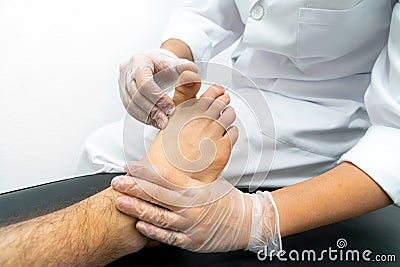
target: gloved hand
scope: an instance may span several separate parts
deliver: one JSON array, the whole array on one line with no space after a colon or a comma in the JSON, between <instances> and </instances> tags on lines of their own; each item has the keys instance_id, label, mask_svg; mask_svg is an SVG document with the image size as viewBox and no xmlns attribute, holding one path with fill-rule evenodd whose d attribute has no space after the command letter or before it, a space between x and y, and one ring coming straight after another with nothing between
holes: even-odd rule
<instances>
[{"instance_id":1,"label":"gloved hand","mask_svg":"<svg viewBox=\"0 0 400 267\"><path fill-rule=\"evenodd\" d=\"M205 253L210 252L223 252L244 249L259 253L259 251L271 253L281 250L281 240L279 226L279 217L273 198L269 192L258 192L254 194L243 193L221 178L210 184L204 183L187 177L183 178L169 177L167 173L163 173L163 177L159 177L155 172L139 163L135 163L136 167L130 166L131 173L135 178L128 176L121 176L113 179L112 185L115 190L130 195L116 198L116 206L122 212L128 215L136 217L140 220L136 225L137 230L149 238L192 251Z\"/></svg>"},{"instance_id":2,"label":"gloved hand","mask_svg":"<svg viewBox=\"0 0 400 267\"><path fill-rule=\"evenodd\" d=\"M175 106L173 102L160 87L157 81L162 82L169 81L173 83L183 71L188 70L198 73L198 69L194 63L188 60L179 58L169 51L165 49L158 49L145 54L138 54L133 56L130 61L120 66L119 86L121 99L126 109L130 115L140 121L154 126L161 129L165 128L168 122L168 115L173 113ZM156 74L159 74L159 79L153 79Z\"/></svg>"}]
</instances>

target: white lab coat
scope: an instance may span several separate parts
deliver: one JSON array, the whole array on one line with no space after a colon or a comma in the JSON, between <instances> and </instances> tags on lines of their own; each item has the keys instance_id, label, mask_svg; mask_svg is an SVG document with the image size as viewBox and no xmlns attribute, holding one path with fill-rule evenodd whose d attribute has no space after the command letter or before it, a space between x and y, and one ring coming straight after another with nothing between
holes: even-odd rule
<instances>
[{"instance_id":1,"label":"white lab coat","mask_svg":"<svg viewBox=\"0 0 400 267\"><path fill-rule=\"evenodd\" d=\"M240 169L246 167L245 176L253 172L268 174L268 179L259 181L262 186L284 186L306 179L325 171L344 161L352 162L375 180L396 204L400 205L400 159L398 155L400 147L400 5L391 0L209 0L198 1L188 1L172 15L163 39L177 38L189 45L196 61L207 61L239 39L238 45L232 56L233 67L249 76L262 91L272 112L275 125L274 144L270 143L271 136L262 132L260 136L240 136L232 155L233 167L224 175L232 179L240 173ZM105 140L104 129L89 139L81 157L81 165L96 161L97 166L107 166L96 170L116 171L112 166L124 165L123 155L112 156L105 147L98 149L100 140ZM264 166L258 161L261 166L251 166L255 161L250 158L261 153L255 150L261 142L268 143L263 150L276 150L271 164L267 155ZM238 91L253 87L234 75L233 82ZM234 95L232 101L239 118L248 115ZM253 177L234 182L239 186L248 186ZM239 163L247 149L248 165L244 166ZM250 132L255 126L243 119L245 128ZM124 147L114 140L107 145ZM240 137L248 140L245 146ZM132 159L137 159L138 155L132 155Z\"/></svg>"},{"instance_id":2,"label":"white lab coat","mask_svg":"<svg viewBox=\"0 0 400 267\"><path fill-rule=\"evenodd\" d=\"M400 4L390 0L248 0L224 1L209 0L205 1L188 1L172 17L163 39L179 38L190 46L195 60L208 60L240 38L238 46L232 56L233 66L253 78L262 89L276 95L270 102L277 129L277 140L314 153L338 158L339 162L350 161L372 177L392 199L396 204L400 204L400 85ZM372 80L370 74L373 67Z\"/></svg>"}]
</instances>

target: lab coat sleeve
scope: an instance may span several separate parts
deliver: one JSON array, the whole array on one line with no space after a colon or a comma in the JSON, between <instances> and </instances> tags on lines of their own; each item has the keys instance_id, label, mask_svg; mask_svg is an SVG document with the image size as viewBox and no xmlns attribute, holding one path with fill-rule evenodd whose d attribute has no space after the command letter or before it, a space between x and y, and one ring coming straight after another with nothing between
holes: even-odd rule
<instances>
[{"instance_id":1,"label":"lab coat sleeve","mask_svg":"<svg viewBox=\"0 0 400 267\"><path fill-rule=\"evenodd\" d=\"M341 157L339 163L346 161L354 164L366 173L384 190L397 206L400 206L400 2L395 5L393 12L388 43L378 58L375 64L372 72L371 83L365 94L365 104L372 123L372 125L365 134L355 146Z\"/></svg>"},{"instance_id":2,"label":"lab coat sleeve","mask_svg":"<svg viewBox=\"0 0 400 267\"><path fill-rule=\"evenodd\" d=\"M172 38L179 39L185 42L190 48L195 61L206 61L213 57L234 43L241 35L244 29L244 25L241 20L235 1L231 0L192 0L185 1L183 5L171 15L169 22L162 38L163 42Z\"/></svg>"}]
</instances>

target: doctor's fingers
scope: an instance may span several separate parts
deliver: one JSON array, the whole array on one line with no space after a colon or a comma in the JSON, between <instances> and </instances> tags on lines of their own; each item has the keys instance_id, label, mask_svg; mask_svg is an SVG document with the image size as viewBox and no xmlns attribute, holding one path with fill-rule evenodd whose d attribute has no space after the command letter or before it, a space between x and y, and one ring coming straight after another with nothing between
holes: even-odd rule
<instances>
[{"instance_id":1,"label":"doctor's fingers","mask_svg":"<svg viewBox=\"0 0 400 267\"><path fill-rule=\"evenodd\" d=\"M203 182L193 179L188 176L184 175L177 175L176 173L172 172L165 168L156 168L156 170L153 169L152 166L146 166L139 161L132 161L127 163L127 168L130 174L135 177L139 179L148 181L159 185L172 190L176 190L192 188L197 188L205 185Z\"/></svg>"},{"instance_id":2,"label":"doctor's fingers","mask_svg":"<svg viewBox=\"0 0 400 267\"><path fill-rule=\"evenodd\" d=\"M129 176L119 176L114 178L111 182L113 189L121 193L123 193L130 196L141 199L145 201L165 207L170 208L169 206L164 203L162 203L158 200L154 198L138 185L134 178Z\"/></svg>"},{"instance_id":3,"label":"doctor's fingers","mask_svg":"<svg viewBox=\"0 0 400 267\"><path fill-rule=\"evenodd\" d=\"M189 236L184 233L168 229L158 227L152 224L148 223L144 221L139 221L136 225L136 229L142 234L147 237L153 240L159 241L170 245L179 247L184 249L189 247L192 242L192 240Z\"/></svg>"},{"instance_id":4,"label":"doctor's fingers","mask_svg":"<svg viewBox=\"0 0 400 267\"><path fill-rule=\"evenodd\" d=\"M154 66L151 65L151 63L141 65L137 66L133 77L127 77L131 79L128 84L128 88L130 92L137 91L141 92L150 102L155 104L166 114L171 114L175 107L175 105L171 98L167 96L157 84L154 80Z\"/></svg>"},{"instance_id":5,"label":"doctor's fingers","mask_svg":"<svg viewBox=\"0 0 400 267\"><path fill-rule=\"evenodd\" d=\"M116 199L116 206L118 210L129 216L138 218L140 220L148 222L158 227L170 229L176 231L180 231L188 227L187 222L185 218L178 214L161 207L155 205L134 197L123 196Z\"/></svg>"},{"instance_id":6,"label":"doctor's fingers","mask_svg":"<svg viewBox=\"0 0 400 267\"><path fill-rule=\"evenodd\" d=\"M188 71L198 73L198 68L195 63L186 59L179 58L175 63L175 68L178 74L182 74L184 71Z\"/></svg>"},{"instance_id":7,"label":"doctor's fingers","mask_svg":"<svg viewBox=\"0 0 400 267\"><path fill-rule=\"evenodd\" d=\"M154 126L161 129L165 128L168 121L167 114L173 113L174 107L174 103L158 86L154 81L151 67L138 67L133 63L132 62L121 65L120 69L119 86L121 98L123 103L129 114L140 121ZM132 74L133 73L138 73L140 69L147 73L148 78L141 78L148 80L144 85L142 81L138 82ZM140 106L142 111L138 110Z\"/></svg>"},{"instance_id":8,"label":"doctor's fingers","mask_svg":"<svg viewBox=\"0 0 400 267\"><path fill-rule=\"evenodd\" d=\"M162 128L167 122L166 117L161 111L161 115L151 117L148 115L156 113L143 109L138 103L142 102L138 98L138 93L137 89L131 89L132 94L128 88L129 79L127 79L128 73L129 63L125 63L120 66L120 74L118 82L119 85L120 97L125 108L130 115L137 120L146 124L149 124L157 128ZM131 86L137 87L135 84ZM131 96L135 96L135 100L133 97ZM146 100L144 101L151 102Z\"/></svg>"},{"instance_id":9,"label":"doctor's fingers","mask_svg":"<svg viewBox=\"0 0 400 267\"><path fill-rule=\"evenodd\" d=\"M153 203L171 210L176 210L183 206L190 206L196 199L194 198L192 199L186 196L179 191L175 191L169 190L159 185L148 182L148 181L136 179L136 182L133 177L125 176L121 176L113 179L111 184L114 189L120 192L143 200L148 202ZM182 190L183 192L186 190Z\"/></svg>"},{"instance_id":10,"label":"doctor's fingers","mask_svg":"<svg viewBox=\"0 0 400 267\"><path fill-rule=\"evenodd\" d=\"M140 118L144 123L152 125L160 129L164 129L168 122L168 118L166 114L159 108L158 104L166 101L166 98L170 99L166 94L162 95L159 100L155 103L152 102L143 95L141 91L136 91L132 96L132 103L129 105L132 105L128 108L133 110L131 111L138 113L139 112L134 110L139 109L143 111ZM155 124L151 123L155 121Z\"/></svg>"},{"instance_id":11,"label":"doctor's fingers","mask_svg":"<svg viewBox=\"0 0 400 267\"><path fill-rule=\"evenodd\" d=\"M149 112L144 110L139 106L134 103L131 99L121 95L121 98L125 108L130 115L137 120L146 124L151 125L155 127L160 129L164 129L166 126L168 122L168 117L160 110L155 106L154 109Z\"/></svg>"}]
</instances>

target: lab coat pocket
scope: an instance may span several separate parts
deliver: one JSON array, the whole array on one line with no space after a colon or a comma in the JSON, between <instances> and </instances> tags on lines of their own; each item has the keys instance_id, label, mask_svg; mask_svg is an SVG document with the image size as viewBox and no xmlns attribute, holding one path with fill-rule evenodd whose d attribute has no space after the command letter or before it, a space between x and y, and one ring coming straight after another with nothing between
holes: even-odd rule
<instances>
[{"instance_id":1,"label":"lab coat pocket","mask_svg":"<svg viewBox=\"0 0 400 267\"><path fill-rule=\"evenodd\" d=\"M299 58L316 57L326 57L332 59L341 57L357 49L361 48L370 42L375 42L380 39L383 47L390 22L391 14L391 4L390 0L365 0L346 10L336 9L312 8L300 8L299 13L297 48L297 54Z\"/></svg>"}]
</instances>

